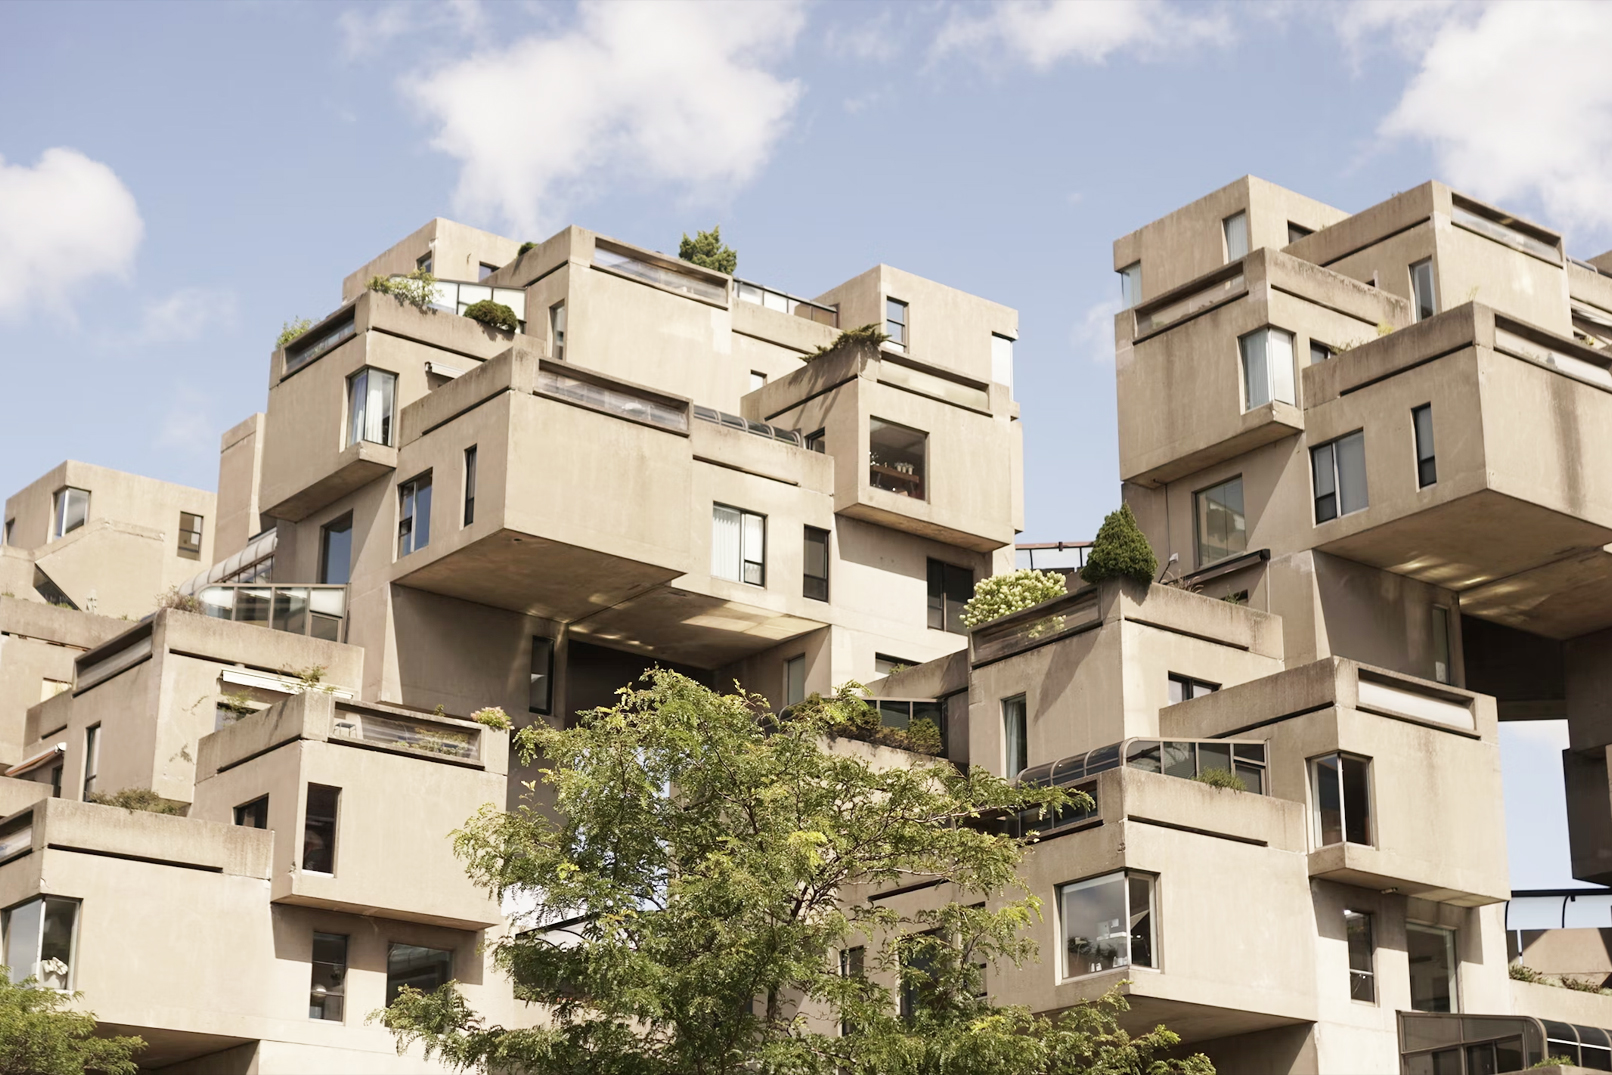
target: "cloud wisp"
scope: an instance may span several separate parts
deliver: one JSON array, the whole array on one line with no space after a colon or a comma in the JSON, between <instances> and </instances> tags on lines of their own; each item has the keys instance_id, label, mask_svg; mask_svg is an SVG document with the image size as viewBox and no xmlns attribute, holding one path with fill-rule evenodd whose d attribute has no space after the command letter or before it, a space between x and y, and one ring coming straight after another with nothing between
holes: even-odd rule
<instances>
[{"instance_id":1,"label":"cloud wisp","mask_svg":"<svg viewBox=\"0 0 1612 1075\"><path fill-rule=\"evenodd\" d=\"M954 8L937 34L931 54L938 59L961 51L980 56L1007 55L1040 71L1065 60L1100 64L1120 50L1134 50L1146 56L1198 42L1224 43L1231 38L1230 21L1217 9L1192 8L1159 0L1013 0L988 7L982 15L974 7Z\"/></svg>"}]
</instances>

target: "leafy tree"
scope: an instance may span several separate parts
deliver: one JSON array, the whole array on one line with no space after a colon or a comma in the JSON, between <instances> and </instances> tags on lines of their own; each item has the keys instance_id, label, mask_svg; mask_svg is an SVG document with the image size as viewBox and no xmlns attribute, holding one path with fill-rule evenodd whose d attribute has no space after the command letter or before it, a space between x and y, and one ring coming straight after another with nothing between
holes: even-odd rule
<instances>
[{"instance_id":1,"label":"leafy tree","mask_svg":"<svg viewBox=\"0 0 1612 1075\"><path fill-rule=\"evenodd\" d=\"M910 755L911 764L886 767L824 745L857 717L840 693L774 717L759 696L718 694L670 671L655 669L612 708L595 710L565 731L539 723L516 732L512 741L525 764L542 758L538 776L553 810L484 808L454 839L472 877L492 893L533 909L493 951L520 999L545 1005L553 1017L538 1027L508 1028L484 1023L452 982L429 995L406 989L379 1017L404 1047L416 1041L454 1067L551 1075L727 1075L731 1073L898 1075L1030 1075L1211 1073L1206 1061L1156 1061L1177 1039L1164 1030L1133 1040L1120 1031L1112 1014L1124 1007L1118 995L1053 1024L1022 1009L996 1008L979 995L979 964L1030 959L1034 945L1019 934L1040 906L1017 878L1025 841L991 833L979 819L1003 812L1090 805L1085 796L1059 789L1016 786L984 772ZM916 879L950 881L955 902L906 915L868 898L869 889ZM841 975L838 955L849 945L864 945L863 975ZM889 983L897 979L912 1002L912 1018L900 1018ZM483 710L476 719L501 727L503 714Z\"/></svg>"},{"instance_id":2,"label":"leafy tree","mask_svg":"<svg viewBox=\"0 0 1612 1075\"><path fill-rule=\"evenodd\" d=\"M1114 578L1127 578L1144 583L1150 583L1158 569L1157 557L1140 529L1128 504L1106 516L1097 534L1080 577L1087 582L1096 583Z\"/></svg>"},{"instance_id":3,"label":"leafy tree","mask_svg":"<svg viewBox=\"0 0 1612 1075\"><path fill-rule=\"evenodd\" d=\"M697 265L731 275L736 271L737 254L735 250L721 243L720 226L707 231L698 232L692 240L684 233L679 246L679 258Z\"/></svg>"},{"instance_id":4,"label":"leafy tree","mask_svg":"<svg viewBox=\"0 0 1612 1075\"><path fill-rule=\"evenodd\" d=\"M373 276L365 287L369 290L392 296L401 305L409 305L424 313L432 313L437 279L430 271L416 270L403 276L391 277Z\"/></svg>"},{"instance_id":5,"label":"leafy tree","mask_svg":"<svg viewBox=\"0 0 1612 1075\"><path fill-rule=\"evenodd\" d=\"M138 1066L134 1058L146 1045L140 1037L95 1037L96 1021L92 1013L70 1010L66 1005L81 998L82 994L67 995L50 989L35 988L33 978L21 984L13 984L8 973L0 973L0 1075L136 1075Z\"/></svg>"},{"instance_id":6,"label":"leafy tree","mask_svg":"<svg viewBox=\"0 0 1612 1075\"><path fill-rule=\"evenodd\" d=\"M973 594L964 607L960 617L965 626L973 627L1066 594L1067 587L1063 576L1056 572L1021 569L985 578L976 584Z\"/></svg>"}]
</instances>

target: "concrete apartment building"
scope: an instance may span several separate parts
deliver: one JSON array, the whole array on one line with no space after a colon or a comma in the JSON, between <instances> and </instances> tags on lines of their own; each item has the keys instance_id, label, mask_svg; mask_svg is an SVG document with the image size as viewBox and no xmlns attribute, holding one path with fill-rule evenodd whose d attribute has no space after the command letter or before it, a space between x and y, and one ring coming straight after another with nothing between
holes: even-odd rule
<instances>
[{"instance_id":1,"label":"concrete apartment building","mask_svg":"<svg viewBox=\"0 0 1612 1075\"><path fill-rule=\"evenodd\" d=\"M1574 263L1555 234L1431 183L1353 216L1247 178L1118 240L1114 251L1128 306L1115 320L1122 489L1165 567L1159 583L1103 582L967 632L958 616L977 579L1013 568L1022 515L1022 437L1011 385L1015 311L882 265L808 300L575 227L533 246L437 219L346 277L337 309L269 358L267 408L223 434L217 496L68 462L7 501L0 631L0 890L6 963L57 988L79 989L109 1028L146 1037L150 1070L229 1073L435 1071L365 1019L399 987L457 979L489 1022L535 1022L480 951L508 922L454 862L446 837L483 803L512 804L523 778L501 734L466 719L491 704L524 721L565 721L659 662L721 687L735 680L784 706L852 679L871 684L886 724L936 720L950 761L1087 791L1095 809L1059 819L992 818L1004 831L1040 831L1023 879L1044 902L1039 962L991 974L991 996L1049 1013L1124 982L1137 1028L1164 1022L1230 1073L1501 1072L1561 1054L1591 1070L1612 1070L1612 998L1511 979L1508 961L1594 974L1608 931L1510 924L1497 721L1566 716L1574 875L1612 881L1607 634L1612 627L1612 495L1582 463L1612 427L1612 256ZM441 278L429 313L365 287L419 267ZM121 788L152 788L183 816L135 813L85 800ZM520 326L508 333L460 315L483 297L510 305ZM1079 543L1017 549L1022 561L1079 565ZM878 895L908 911L950 895L922 885ZM834 346L841 330L874 323L891 335L885 344ZM1215 769L1237 774L1244 791L1191 779Z\"/></svg>"}]
</instances>

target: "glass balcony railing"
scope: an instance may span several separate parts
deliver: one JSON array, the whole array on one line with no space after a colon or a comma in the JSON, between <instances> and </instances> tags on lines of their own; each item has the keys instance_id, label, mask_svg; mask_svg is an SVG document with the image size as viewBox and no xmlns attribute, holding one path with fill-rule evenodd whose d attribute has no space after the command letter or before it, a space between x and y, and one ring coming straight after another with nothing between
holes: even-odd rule
<instances>
[{"instance_id":1,"label":"glass balcony railing","mask_svg":"<svg viewBox=\"0 0 1612 1075\"><path fill-rule=\"evenodd\" d=\"M544 368L539 370L536 386L539 393L566 400L590 409L680 433L688 433L688 414L686 409L628 391L623 387L613 387L587 380L554 370Z\"/></svg>"},{"instance_id":2,"label":"glass balcony railing","mask_svg":"<svg viewBox=\"0 0 1612 1075\"><path fill-rule=\"evenodd\" d=\"M734 278L732 282L734 300L761 306L791 315L801 317L831 327L839 327L838 307L822 305L742 280Z\"/></svg>"},{"instance_id":3,"label":"glass balcony railing","mask_svg":"<svg viewBox=\"0 0 1612 1075\"><path fill-rule=\"evenodd\" d=\"M213 618L255 624L276 630L337 642L344 641L347 598L347 587L343 585L295 585L216 584L204 587L196 595L202 606L202 613Z\"/></svg>"},{"instance_id":4,"label":"glass balcony railing","mask_svg":"<svg viewBox=\"0 0 1612 1075\"><path fill-rule=\"evenodd\" d=\"M386 747L401 748L414 752L467 761L480 760L480 730L457 727L423 719L417 720L338 708L331 735Z\"/></svg>"},{"instance_id":5,"label":"glass balcony railing","mask_svg":"<svg viewBox=\"0 0 1612 1075\"><path fill-rule=\"evenodd\" d=\"M666 265L653 263L640 257L596 246L594 256L595 265L677 292L721 305L726 305L727 289L723 283Z\"/></svg>"},{"instance_id":6,"label":"glass balcony railing","mask_svg":"<svg viewBox=\"0 0 1612 1075\"><path fill-rule=\"evenodd\" d=\"M283 374L289 374L305 366L339 346L356 334L355 320L350 311L347 317L314 336L305 335L287 346Z\"/></svg>"},{"instance_id":7,"label":"glass balcony railing","mask_svg":"<svg viewBox=\"0 0 1612 1075\"><path fill-rule=\"evenodd\" d=\"M1493 219L1457 202L1452 207L1452 222L1456 225L1554 264L1561 264L1562 254L1556 245L1545 241L1518 228Z\"/></svg>"},{"instance_id":8,"label":"glass balcony railing","mask_svg":"<svg viewBox=\"0 0 1612 1075\"><path fill-rule=\"evenodd\" d=\"M520 289L497 288L471 282L438 280L434 289L433 308L463 316L466 309L474 303L489 300L509 307L516 317L520 331L524 333L526 324L525 309L525 291Z\"/></svg>"}]
</instances>

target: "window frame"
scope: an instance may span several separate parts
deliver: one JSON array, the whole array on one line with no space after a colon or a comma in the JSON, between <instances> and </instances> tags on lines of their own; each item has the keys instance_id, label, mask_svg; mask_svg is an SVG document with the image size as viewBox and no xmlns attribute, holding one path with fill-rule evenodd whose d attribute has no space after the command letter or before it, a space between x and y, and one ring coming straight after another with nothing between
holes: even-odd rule
<instances>
[{"instance_id":1,"label":"window frame","mask_svg":"<svg viewBox=\"0 0 1612 1075\"><path fill-rule=\"evenodd\" d=\"M1368 847L1376 847L1376 829L1373 758L1344 751L1332 751L1306 760L1311 820L1311 836L1314 849L1350 844ZM1350 764L1363 768L1361 776L1364 805L1364 840L1352 838L1351 829L1360 819L1351 819L1350 798L1359 796L1350 792L1348 769ZM1338 839L1329 841L1323 790L1332 781L1321 765L1336 758L1335 780Z\"/></svg>"},{"instance_id":2,"label":"window frame","mask_svg":"<svg viewBox=\"0 0 1612 1075\"><path fill-rule=\"evenodd\" d=\"M744 585L751 585L765 589L767 584L766 577L767 515L719 502L713 502L712 518L711 577ZM737 576L720 573L717 562L716 523L720 511L736 513L738 517L739 532ZM750 559L752 520L757 520L760 546L759 559ZM752 565L756 568L757 581L752 581L749 577Z\"/></svg>"},{"instance_id":3,"label":"window frame","mask_svg":"<svg viewBox=\"0 0 1612 1075\"><path fill-rule=\"evenodd\" d=\"M498 271L500 267L483 262L478 262L478 276L477 283L479 284Z\"/></svg>"},{"instance_id":4,"label":"window frame","mask_svg":"<svg viewBox=\"0 0 1612 1075\"><path fill-rule=\"evenodd\" d=\"M870 415L867 440L868 481L869 487L922 502L929 502L928 461L929 432L911 426ZM916 472L909 475L899 470L899 463L884 464L874 462L875 437L887 428L919 437L921 446L919 453L921 459ZM874 467L879 467L899 477L884 477L884 480L896 483L904 476L914 478L908 489L915 488L915 492L889 487L876 482Z\"/></svg>"},{"instance_id":5,"label":"window frame","mask_svg":"<svg viewBox=\"0 0 1612 1075\"><path fill-rule=\"evenodd\" d=\"M1013 386L1013 372L1015 338L1001 333L991 332L992 379L997 383L1004 384L1011 390ZM1006 377L999 376L1005 369Z\"/></svg>"},{"instance_id":6,"label":"window frame","mask_svg":"<svg viewBox=\"0 0 1612 1075\"><path fill-rule=\"evenodd\" d=\"M1243 555L1248 551L1248 520L1246 506L1246 493L1243 474L1239 473L1193 492L1194 553L1200 569L1233 557ZM1224 553L1211 557L1206 555L1204 538L1206 497L1210 494L1227 488L1233 485L1237 486L1242 507L1240 513L1231 513L1228 505L1223 502L1218 504L1223 513L1240 514L1242 521L1242 548L1230 548L1230 537L1235 532L1228 530Z\"/></svg>"},{"instance_id":7,"label":"window frame","mask_svg":"<svg viewBox=\"0 0 1612 1075\"><path fill-rule=\"evenodd\" d=\"M826 454L826 427L822 427L804 436L804 446L807 450L821 454Z\"/></svg>"},{"instance_id":8,"label":"window frame","mask_svg":"<svg viewBox=\"0 0 1612 1075\"><path fill-rule=\"evenodd\" d=\"M267 830L268 824L269 794L266 793L233 808L233 824L238 827L246 827ZM246 822L256 816L261 816L263 824L248 824Z\"/></svg>"},{"instance_id":9,"label":"window frame","mask_svg":"<svg viewBox=\"0 0 1612 1075\"><path fill-rule=\"evenodd\" d=\"M478 445L472 445L463 450L463 506L461 527L467 527L474 524L475 513L478 449Z\"/></svg>"},{"instance_id":10,"label":"window frame","mask_svg":"<svg viewBox=\"0 0 1612 1075\"><path fill-rule=\"evenodd\" d=\"M1351 1002L1376 1006L1379 1002L1376 988L1375 943L1374 917L1372 913L1344 909L1343 914L1346 955L1349 970L1349 989ZM1365 968L1356 967L1356 953L1351 933L1351 920L1362 923L1365 942ZM1363 985L1368 995L1363 997L1358 995L1357 982Z\"/></svg>"},{"instance_id":11,"label":"window frame","mask_svg":"<svg viewBox=\"0 0 1612 1075\"><path fill-rule=\"evenodd\" d=\"M306 781L303 808L303 820L301 841L298 848L298 862L300 871L321 876L336 876L341 810L341 787ZM328 847L324 852L328 855L330 870L315 869L309 866L308 837L313 826L312 803L315 788L333 792L329 822L330 836Z\"/></svg>"},{"instance_id":12,"label":"window frame","mask_svg":"<svg viewBox=\"0 0 1612 1075\"><path fill-rule=\"evenodd\" d=\"M73 907L73 921L68 940L67 974L61 987L40 984L39 988L48 988L59 993L73 993L75 984L78 950L82 920L82 898L40 893L11 905L0 912L0 960L9 968L12 982L17 984L34 975L37 964L43 962L44 936L51 903L67 904ZM32 950L35 958L27 968L18 967L11 951L14 918L17 911L35 903L41 904L37 932Z\"/></svg>"},{"instance_id":13,"label":"window frame","mask_svg":"<svg viewBox=\"0 0 1612 1075\"><path fill-rule=\"evenodd\" d=\"M1431 401L1411 408L1414 451L1418 489L1424 489L1437 483L1436 446Z\"/></svg>"},{"instance_id":14,"label":"window frame","mask_svg":"<svg viewBox=\"0 0 1612 1075\"><path fill-rule=\"evenodd\" d=\"M1308 346L1311 365L1321 364L1336 357L1337 351L1331 346L1312 337L1309 341Z\"/></svg>"},{"instance_id":15,"label":"window frame","mask_svg":"<svg viewBox=\"0 0 1612 1075\"><path fill-rule=\"evenodd\" d=\"M63 486L53 494L52 520L48 541L61 540L69 534L85 527L90 519L91 490L70 486ZM82 517L68 527L67 519L75 493L82 494Z\"/></svg>"},{"instance_id":16,"label":"window frame","mask_svg":"<svg viewBox=\"0 0 1612 1075\"><path fill-rule=\"evenodd\" d=\"M1142 301L1142 261L1139 259L1116 271L1121 283L1121 293L1122 309L1128 310L1140 305Z\"/></svg>"},{"instance_id":17,"label":"window frame","mask_svg":"<svg viewBox=\"0 0 1612 1075\"><path fill-rule=\"evenodd\" d=\"M1434 656L1434 678L1436 682L1453 685L1453 641L1450 628L1451 618L1451 609L1447 606L1434 604L1430 609L1430 619Z\"/></svg>"},{"instance_id":18,"label":"window frame","mask_svg":"<svg viewBox=\"0 0 1612 1075\"><path fill-rule=\"evenodd\" d=\"M1057 885L1054 890L1056 923L1055 931L1058 947L1058 972L1060 982L1076 980L1121 970L1128 973L1139 967L1157 971L1162 969L1162 949L1159 916L1159 875L1128 869L1121 869ZM1127 924L1125 962L1110 967L1073 974L1071 969L1064 893L1118 880L1124 899L1124 920ZM1131 888L1133 881L1147 884L1148 902L1147 918L1148 938L1148 963L1137 964L1132 943L1135 915L1132 909Z\"/></svg>"},{"instance_id":19,"label":"window frame","mask_svg":"<svg viewBox=\"0 0 1612 1075\"><path fill-rule=\"evenodd\" d=\"M433 272L434 260L434 250L428 250L428 252L416 259L416 271L429 273Z\"/></svg>"},{"instance_id":20,"label":"window frame","mask_svg":"<svg viewBox=\"0 0 1612 1075\"><path fill-rule=\"evenodd\" d=\"M556 640L547 636L533 635L529 663L528 712L546 716L552 715L554 696L554 681ZM542 708L533 704L534 689L540 678L544 684ZM543 656L544 671L537 671L540 652Z\"/></svg>"},{"instance_id":21,"label":"window frame","mask_svg":"<svg viewBox=\"0 0 1612 1075\"><path fill-rule=\"evenodd\" d=\"M1021 692L1000 699L999 708L1001 716L1002 736L1001 761L1005 780L1014 780L1029 767L1028 722L1027 693ZM1017 760L1024 763L1016 768L1013 763ZM1016 741L1018 758L1013 756Z\"/></svg>"},{"instance_id":22,"label":"window frame","mask_svg":"<svg viewBox=\"0 0 1612 1075\"><path fill-rule=\"evenodd\" d=\"M910 349L910 302L885 295L885 332L888 337L887 345L905 353ZM891 317L891 313L900 312L900 320ZM892 326L899 331L891 331Z\"/></svg>"},{"instance_id":23,"label":"window frame","mask_svg":"<svg viewBox=\"0 0 1612 1075\"><path fill-rule=\"evenodd\" d=\"M101 749L101 736L102 726L101 722L96 722L85 729L85 753L83 769L82 800L88 802L90 795L94 793L98 779L99 757Z\"/></svg>"},{"instance_id":24,"label":"window frame","mask_svg":"<svg viewBox=\"0 0 1612 1075\"><path fill-rule=\"evenodd\" d=\"M549 311L550 344L552 357L557 361L564 361L567 324L566 301L562 300L551 305Z\"/></svg>"},{"instance_id":25,"label":"window frame","mask_svg":"<svg viewBox=\"0 0 1612 1075\"><path fill-rule=\"evenodd\" d=\"M455 951L453 948L437 948L427 945L421 945L395 941L389 941L387 947L387 972L385 1005L389 1007L395 1000L402 985L407 985L407 981L394 984L395 977L392 965L395 949L409 949L437 953L446 955L446 967L443 973L442 983L453 980L453 971Z\"/></svg>"},{"instance_id":26,"label":"window frame","mask_svg":"<svg viewBox=\"0 0 1612 1075\"><path fill-rule=\"evenodd\" d=\"M1288 238L1288 246L1307 236L1314 234L1315 229L1309 229L1290 220L1287 222Z\"/></svg>"},{"instance_id":27,"label":"window frame","mask_svg":"<svg viewBox=\"0 0 1612 1075\"><path fill-rule=\"evenodd\" d=\"M961 622L960 614L963 606L972 595L977 581L973 570L933 557L927 557L926 562L927 610L927 628L933 630L940 630L949 633L967 635L970 629ZM951 585L952 581L961 581L965 572L967 577L967 595L958 601ZM955 604L957 614L954 618L950 611ZM938 578L940 587L935 586Z\"/></svg>"},{"instance_id":28,"label":"window frame","mask_svg":"<svg viewBox=\"0 0 1612 1075\"><path fill-rule=\"evenodd\" d=\"M1222 219L1222 231L1224 264L1230 264L1247 256L1251 249L1251 239L1247 209L1242 209L1227 216ZM1241 252L1234 252L1233 240L1234 222L1240 233Z\"/></svg>"},{"instance_id":29,"label":"window frame","mask_svg":"<svg viewBox=\"0 0 1612 1075\"><path fill-rule=\"evenodd\" d=\"M387 447L396 447L397 433L397 373L367 365L355 371L346 378L348 397L344 449L360 443L369 443ZM369 412L370 400L376 396L384 407L384 413L379 420L379 441L369 437L372 427ZM370 387L370 374L378 374L390 380L390 397L384 387L373 393Z\"/></svg>"},{"instance_id":30,"label":"window frame","mask_svg":"<svg viewBox=\"0 0 1612 1075\"><path fill-rule=\"evenodd\" d=\"M799 654L786 659L783 663L784 707L792 706L804 701L806 696L805 685L807 671L805 654ZM796 691L797 681L799 689Z\"/></svg>"},{"instance_id":31,"label":"window frame","mask_svg":"<svg viewBox=\"0 0 1612 1075\"><path fill-rule=\"evenodd\" d=\"M1170 687L1170 704L1177 704L1219 691L1222 685L1172 672L1166 677ZM1176 687L1180 688L1181 698L1175 698ZM1196 688L1204 688L1201 692Z\"/></svg>"},{"instance_id":32,"label":"window frame","mask_svg":"<svg viewBox=\"0 0 1612 1075\"><path fill-rule=\"evenodd\" d=\"M328 521L320 527L320 536L318 577L320 585L347 585L351 581L353 513L349 511ZM332 582L330 570L330 534L347 534L347 559L340 582Z\"/></svg>"},{"instance_id":33,"label":"window frame","mask_svg":"<svg viewBox=\"0 0 1612 1075\"><path fill-rule=\"evenodd\" d=\"M1436 279L1434 274L1432 256L1413 263L1408 266L1411 297L1415 322L1419 322L1437 315L1439 311ZM1424 275L1426 294L1418 280L1418 275Z\"/></svg>"},{"instance_id":34,"label":"window frame","mask_svg":"<svg viewBox=\"0 0 1612 1075\"><path fill-rule=\"evenodd\" d=\"M1366 465L1364 431L1362 427L1309 449L1312 486L1312 516L1316 526L1367 510L1370 505L1368 469ZM1344 488L1340 446L1357 438L1359 445L1361 504L1345 510L1343 499ZM1324 493L1320 491L1321 455L1325 451L1330 469L1330 490ZM1332 498L1331 514L1322 517L1322 500L1328 497Z\"/></svg>"},{"instance_id":35,"label":"window frame","mask_svg":"<svg viewBox=\"0 0 1612 1075\"><path fill-rule=\"evenodd\" d=\"M1238 337L1239 362L1242 374L1243 408L1245 413L1276 402L1297 406L1296 336L1292 331L1273 325L1265 325ZM1255 380L1254 371L1256 362L1263 365L1263 377L1259 378L1264 398L1255 401ZM1284 338L1286 353L1284 362L1276 356L1271 341ZM1260 338L1258 355L1250 357L1256 337Z\"/></svg>"},{"instance_id":36,"label":"window frame","mask_svg":"<svg viewBox=\"0 0 1612 1075\"><path fill-rule=\"evenodd\" d=\"M309 1019L315 1021L345 1023L345 979L350 966L350 935L327 933L316 930L312 932L310 950L310 1005ZM321 965L340 966L340 977L333 991L326 986L321 1005L333 995L337 1000L337 1014L332 1016L321 1011L319 1015L313 1014L313 999L320 984L317 979L318 969ZM339 964L313 958L318 952L318 945L321 938L330 941L340 941L342 960Z\"/></svg>"},{"instance_id":37,"label":"window frame","mask_svg":"<svg viewBox=\"0 0 1612 1075\"><path fill-rule=\"evenodd\" d=\"M178 535L177 555L190 559L200 559L203 546L204 515L181 510ZM193 534L195 542L186 541Z\"/></svg>"},{"instance_id":38,"label":"window frame","mask_svg":"<svg viewBox=\"0 0 1612 1075\"><path fill-rule=\"evenodd\" d=\"M1458 944L1459 929L1410 919L1405 920L1407 961L1409 957L1409 937L1410 933L1443 934L1445 941L1445 950L1448 957L1449 1002L1448 1013L1457 1015L1462 1011L1460 989L1460 970L1461 962ZM1415 1007L1416 999L1413 993L1408 1002L1408 1011L1438 1011L1440 1010ZM1410 974L1407 967L1407 979Z\"/></svg>"},{"instance_id":39,"label":"window frame","mask_svg":"<svg viewBox=\"0 0 1612 1075\"><path fill-rule=\"evenodd\" d=\"M802 594L804 598L826 602L831 600L830 576L831 568L831 531L806 524L803 528ZM821 546L822 573L819 577L811 572L812 560L815 555L814 546Z\"/></svg>"},{"instance_id":40,"label":"window frame","mask_svg":"<svg viewBox=\"0 0 1612 1075\"><path fill-rule=\"evenodd\" d=\"M427 470L412 478L398 484L397 508L398 512L396 558L400 559L429 546L431 538L432 470ZM420 503L422 489L425 493L423 512ZM423 528L416 525L417 521L423 518L425 524Z\"/></svg>"}]
</instances>

